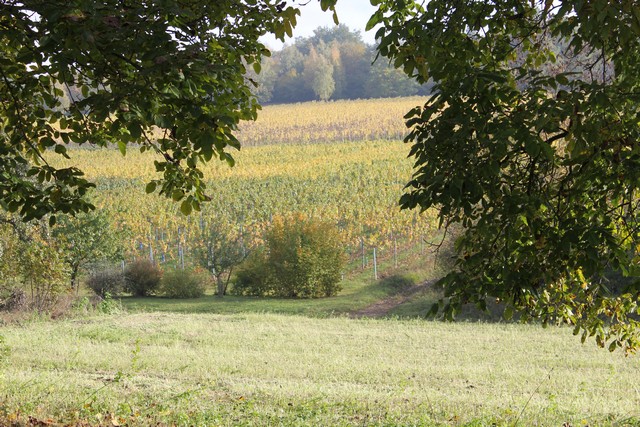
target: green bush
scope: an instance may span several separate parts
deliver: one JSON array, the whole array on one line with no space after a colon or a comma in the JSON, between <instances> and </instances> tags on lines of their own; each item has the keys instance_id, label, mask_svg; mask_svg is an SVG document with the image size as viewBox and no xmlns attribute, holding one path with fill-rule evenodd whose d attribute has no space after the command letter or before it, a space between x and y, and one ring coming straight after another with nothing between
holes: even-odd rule
<instances>
[{"instance_id":1,"label":"green bush","mask_svg":"<svg viewBox=\"0 0 640 427\"><path fill-rule=\"evenodd\" d=\"M150 261L145 259L138 259L127 266L125 270L125 290L135 296L148 296L156 294L161 284L162 272L157 266Z\"/></svg>"},{"instance_id":2,"label":"green bush","mask_svg":"<svg viewBox=\"0 0 640 427\"><path fill-rule=\"evenodd\" d=\"M104 296L98 303L95 309L101 313L110 315L119 313L123 311L123 309L120 300L113 299L111 294L107 291Z\"/></svg>"},{"instance_id":3,"label":"green bush","mask_svg":"<svg viewBox=\"0 0 640 427\"><path fill-rule=\"evenodd\" d=\"M230 293L235 295L254 296L265 296L273 292L273 286L268 273L267 260L263 249L257 249L247 257L236 274Z\"/></svg>"},{"instance_id":4,"label":"green bush","mask_svg":"<svg viewBox=\"0 0 640 427\"><path fill-rule=\"evenodd\" d=\"M104 299L107 294L114 296L117 295L123 291L125 287L125 277L123 272L119 269L107 269L93 272L86 281L86 285L97 295Z\"/></svg>"},{"instance_id":5,"label":"green bush","mask_svg":"<svg viewBox=\"0 0 640 427\"><path fill-rule=\"evenodd\" d=\"M329 223L296 215L288 217L276 217L265 237L266 247L255 256L248 259L236 277L235 292L247 295L270 295L282 297L300 297L304 298L325 297L335 295L341 290L340 279L345 260L341 242L336 227Z\"/></svg>"},{"instance_id":6,"label":"green bush","mask_svg":"<svg viewBox=\"0 0 640 427\"><path fill-rule=\"evenodd\" d=\"M163 277L160 292L163 296L170 298L198 298L203 297L207 283L211 280L207 272L195 270L179 270L177 269L166 272Z\"/></svg>"}]
</instances>

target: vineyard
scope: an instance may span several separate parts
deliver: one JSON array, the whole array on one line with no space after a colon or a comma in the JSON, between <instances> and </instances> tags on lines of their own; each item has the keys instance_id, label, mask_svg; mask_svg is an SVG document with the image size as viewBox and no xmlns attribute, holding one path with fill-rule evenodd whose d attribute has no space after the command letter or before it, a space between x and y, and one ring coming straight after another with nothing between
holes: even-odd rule
<instances>
[{"instance_id":1,"label":"vineyard","mask_svg":"<svg viewBox=\"0 0 640 427\"><path fill-rule=\"evenodd\" d=\"M334 141L402 140L407 131L402 117L412 108L424 103L424 98L415 97L376 99L348 101L338 101L326 103L312 102L296 104L265 106L257 121L244 123L238 139L246 146L253 146L268 143L312 143Z\"/></svg>"},{"instance_id":2,"label":"vineyard","mask_svg":"<svg viewBox=\"0 0 640 427\"><path fill-rule=\"evenodd\" d=\"M202 210L187 217L179 213L178 205L157 196L144 194L145 183L156 178L152 154L131 151L124 157L116 150L73 150L68 164L78 165L99 186L94 196L96 205L107 212L128 237L127 258L147 256L161 263L188 263L190 250L201 243L200 237L211 223L222 225L230 234L241 236L248 248L257 244L274 215L300 213L332 222L339 228L346 249L353 261L362 259L363 266L372 262L374 248L378 259L397 257L399 252L420 245L434 233L434 214L399 210L398 201L404 185L411 176L411 162L407 157L408 148L398 139L403 133L402 112L420 103L418 98L402 99L302 104L265 107L258 121L244 126L239 138L247 147L234 154L236 166L231 168L224 162L213 162L206 166L207 187L212 200ZM287 144L275 144L278 140Z\"/></svg>"}]
</instances>

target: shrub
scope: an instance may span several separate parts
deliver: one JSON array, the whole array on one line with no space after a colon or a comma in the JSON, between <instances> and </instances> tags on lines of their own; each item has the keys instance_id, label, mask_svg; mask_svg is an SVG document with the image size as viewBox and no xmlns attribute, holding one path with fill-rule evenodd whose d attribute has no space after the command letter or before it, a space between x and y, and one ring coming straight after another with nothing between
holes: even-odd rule
<instances>
[{"instance_id":1,"label":"shrub","mask_svg":"<svg viewBox=\"0 0 640 427\"><path fill-rule=\"evenodd\" d=\"M101 313L110 315L111 314L115 314L119 313L123 311L122 306L120 300L113 299L111 294L108 291L104 296L96 305L95 309Z\"/></svg>"},{"instance_id":2,"label":"shrub","mask_svg":"<svg viewBox=\"0 0 640 427\"><path fill-rule=\"evenodd\" d=\"M26 292L22 289L18 287L13 287L1 293L6 295L0 295L0 308L9 311L14 311L21 310L27 307L28 303L27 296Z\"/></svg>"},{"instance_id":3,"label":"shrub","mask_svg":"<svg viewBox=\"0 0 640 427\"><path fill-rule=\"evenodd\" d=\"M35 221L24 223L18 218L7 216L5 225L0 225L0 285L4 288L0 290L0 303L8 310L16 311L26 309L32 309L40 313L49 312L56 304L58 298L69 291L69 271L66 265L63 251L49 238L47 226L43 222Z\"/></svg>"},{"instance_id":4,"label":"shrub","mask_svg":"<svg viewBox=\"0 0 640 427\"><path fill-rule=\"evenodd\" d=\"M31 307L40 313L48 312L56 305L58 298L69 291L69 273L65 263L63 255L49 242L45 240L35 240L31 242L26 242L20 256L19 266L24 284L30 295L30 301Z\"/></svg>"},{"instance_id":5,"label":"shrub","mask_svg":"<svg viewBox=\"0 0 640 427\"><path fill-rule=\"evenodd\" d=\"M207 283L210 279L205 271L183 270L172 270L164 274L162 279L161 292L162 295L169 298L198 298L203 297Z\"/></svg>"},{"instance_id":6,"label":"shrub","mask_svg":"<svg viewBox=\"0 0 640 427\"><path fill-rule=\"evenodd\" d=\"M265 296L272 293L273 287L269 272L267 265L267 260L263 249L257 249L247 257L236 274L234 282L230 292L235 295Z\"/></svg>"},{"instance_id":7,"label":"shrub","mask_svg":"<svg viewBox=\"0 0 640 427\"><path fill-rule=\"evenodd\" d=\"M154 264L150 261L145 259L138 259L127 266L125 270L125 290L135 296L147 296L154 295L158 290L160 286L162 277L162 271Z\"/></svg>"},{"instance_id":8,"label":"shrub","mask_svg":"<svg viewBox=\"0 0 640 427\"><path fill-rule=\"evenodd\" d=\"M271 295L285 297L325 297L337 294L341 288L339 281L345 260L341 242L336 227L329 223L296 215L289 217L276 217L265 237L266 245L264 255L254 257L248 265L244 265L236 279L235 291L253 295Z\"/></svg>"},{"instance_id":9,"label":"shrub","mask_svg":"<svg viewBox=\"0 0 640 427\"><path fill-rule=\"evenodd\" d=\"M110 269L93 272L87 280L86 284L94 293L102 298L105 298L106 294L117 295L123 291L125 286L125 278L122 271L114 268L115 269Z\"/></svg>"}]
</instances>

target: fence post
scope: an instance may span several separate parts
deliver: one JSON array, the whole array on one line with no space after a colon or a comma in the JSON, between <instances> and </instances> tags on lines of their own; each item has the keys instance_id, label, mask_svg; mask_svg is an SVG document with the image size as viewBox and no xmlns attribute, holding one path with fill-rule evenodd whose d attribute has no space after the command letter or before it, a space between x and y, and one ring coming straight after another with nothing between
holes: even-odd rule
<instances>
[{"instance_id":1,"label":"fence post","mask_svg":"<svg viewBox=\"0 0 640 427\"><path fill-rule=\"evenodd\" d=\"M377 280L378 280L377 263L376 247L373 250L373 255L374 273L374 279Z\"/></svg>"},{"instance_id":2,"label":"fence post","mask_svg":"<svg viewBox=\"0 0 640 427\"><path fill-rule=\"evenodd\" d=\"M395 235L394 236L394 268L397 269L398 267L397 249L397 239Z\"/></svg>"}]
</instances>

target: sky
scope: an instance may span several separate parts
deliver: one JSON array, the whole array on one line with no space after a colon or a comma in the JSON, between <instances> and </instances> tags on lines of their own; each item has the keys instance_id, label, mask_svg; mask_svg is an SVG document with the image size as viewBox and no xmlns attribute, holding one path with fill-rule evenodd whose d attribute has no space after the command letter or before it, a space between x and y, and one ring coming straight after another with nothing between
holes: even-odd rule
<instances>
[{"instance_id":1,"label":"sky","mask_svg":"<svg viewBox=\"0 0 640 427\"><path fill-rule=\"evenodd\" d=\"M336 8L339 20L341 24L345 24L352 30L359 30L365 42L369 44L374 44L375 29L365 33L366 24L375 9L368 0L341 0L337 2ZM317 27L331 27L335 26L331 12L322 12L319 0L308 0L307 4L303 1L295 1L294 4L300 8L301 14L298 18L298 22L293 31L293 39L288 39L286 44L292 44L295 38L311 36ZM282 43L273 36L268 36L261 39L269 48L276 50L282 48ZM287 4L293 4L290 0Z\"/></svg>"}]
</instances>

